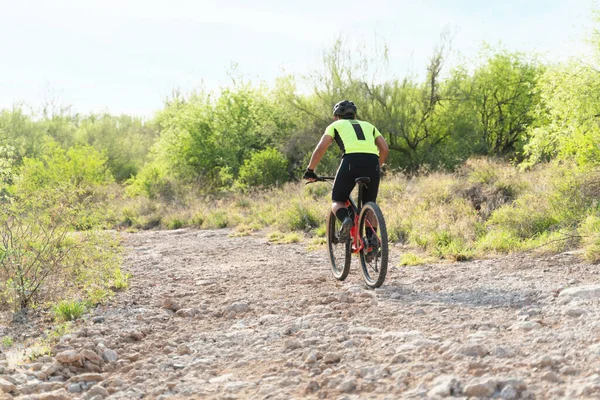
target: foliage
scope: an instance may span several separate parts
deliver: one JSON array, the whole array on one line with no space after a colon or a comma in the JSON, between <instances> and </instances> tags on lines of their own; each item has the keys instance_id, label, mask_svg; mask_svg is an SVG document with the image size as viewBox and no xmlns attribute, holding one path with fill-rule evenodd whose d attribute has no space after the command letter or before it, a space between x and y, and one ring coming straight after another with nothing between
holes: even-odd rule
<instances>
[{"instance_id":1,"label":"foliage","mask_svg":"<svg viewBox=\"0 0 600 400\"><path fill-rule=\"evenodd\" d=\"M152 123L146 123L138 118L126 116L113 116L106 114L82 116L71 112L70 108L64 107L47 106L39 112L32 111L27 112L24 106L18 105L10 109L0 110L0 147L9 145L14 149L17 166L24 157L37 158L45 152L46 145L49 141L54 142L62 149L66 151L73 147L93 147L97 152L102 153L107 157L106 164L112 175L120 182L137 173L144 162L149 148L156 136L156 131Z\"/></svg>"},{"instance_id":2,"label":"foliage","mask_svg":"<svg viewBox=\"0 0 600 400\"><path fill-rule=\"evenodd\" d=\"M239 176L237 182L238 186L243 188L254 187L263 187L278 186L288 180L287 167L288 162L279 151L273 148L268 148L254 154L248 159L244 163L239 172Z\"/></svg>"},{"instance_id":3,"label":"foliage","mask_svg":"<svg viewBox=\"0 0 600 400\"><path fill-rule=\"evenodd\" d=\"M107 280L104 271L113 268L119 261L115 253L118 246L104 235L93 232L73 233L76 228L90 229L103 222L103 187L113 179L105 167L105 159L95 150L88 146L72 148L65 152L53 142L49 142L39 159L24 157L18 174L8 189L9 195L3 199L0 211L0 292L6 303L16 308L27 308L42 299L65 295L67 291L93 284L102 285Z\"/></svg>"},{"instance_id":4,"label":"foliage","mask_svg":"<svg viewBox=\"0 0 600 400\"><path fill-rule=\"evenodd\" d=\"M286 208L284 208L281 215L279 224L283 229L290 230L304 230L306 231L319 226L320 224L324 223L324 215L319 214L305 202L301 201L293 201L288 204Z\"/></svg>"},{"instance_id":5,"label":"foliage","mask_svg":"<svg viewBox=\"0 0 600 400\"><path fill-rule=\"evenodd\" d=\"M71 205L70 200L76 197L75 193L62 191L59 193L45 192L43 198L38 191L35 198L22 198L24 202L8 204L0 212L0 273L2 285L1 289L5 302L17 308L27 308L41 299L61 296L68 292L93 285L102 286L110 282L107 274L119 264L116 244L105 235L89 232L74 234L70 232L77 223L79 207Z\"/></svg>"},{"instance_id":6,"label":"foliage","mask_svg":"<svg viewBox=\"0 0 600 400\"><path fill-rule=\"evenodd\" d=\"M542 102L538 112L546 119L546 123L540 126L532 127L529 131L530 139L525 148L526 161L525 166L530 166L541 161L546 161L552 158L563 160L574 159L580 165L597 165L600 161L600 149L598 145L600 138L600 128L598 124L598 109L600 102L597 94L600 89L600 76L594 66L580 62L573 61L567 64L548 69L540 79L539 90Z\"/></svg>"},{"instance_id":7,"label":"foliage","mask_svg":"<svg viewBox=\"0 0 600 400\"><path fill-rule=\"evenodd\" d=\"M4 348L8 348L11 347L14 343L14 338L10 336L6 335L8 336L3 336L0 342Z\"/></svg>"},{"instance_id":8,"label":"foliage","mask_svg":"<svg viewBox=\"0 0 600 400\"><path fill-rule=\"evenodd\" d=\"M536 90L537 79L543 69L534 61L527 60L523 54L501 51L493 52L487 47L487 54L482 66L474 71L470 92L470 97L478 117L479 138L485 146L486 155L503 155L520 151L526 139L525 134L526 130L534 124L535 120L534 110L539 101L539 94Z\"/></svg>"},{"instance_id":9,"label":"foliage","mask_svg":"<svg viewBox=\"0 0 600 400\"><path fill-rule=\"evenodd\" d=\"M401 257L399 265L402 266L413 266L425 264L431 260L426 259L419 255L412 253L404 253Z\"/></svg>"},{"instance_id":10,"label":"foliage","mask_svg":"<svg viewBox=\"0 0 600 400\"><path fill-rule=\"evenodd\" d=\"M267 235L269 242L276 244L287 244L296 243L301 240L301 236L297 233L294 232L290 233L282 233L277 231L273 231Z\"/></svg>"},{"instance_id":11,"label":"foliage","mask_svg":"<svg viewBox=\"0 0 600 400\"><path fill-rule=\"evenodd\" d=\"M594 263L600 263L600 214L596 211L589 214L582 222L579 229L579 234L583 236L584 257L588 261Z\"/></svg>"},{"instance_id":12,"label":"foliage","mask_svg":"<svg viewBox=\"0 0 600 400\"><path fill-rule=\"evenodd\" d=\"M85 305L82 301L76 300L63 300L54 305L52 309L55 319L62 321L72 321L80 318L87 310Z\"/></svg>"}]
</instances>

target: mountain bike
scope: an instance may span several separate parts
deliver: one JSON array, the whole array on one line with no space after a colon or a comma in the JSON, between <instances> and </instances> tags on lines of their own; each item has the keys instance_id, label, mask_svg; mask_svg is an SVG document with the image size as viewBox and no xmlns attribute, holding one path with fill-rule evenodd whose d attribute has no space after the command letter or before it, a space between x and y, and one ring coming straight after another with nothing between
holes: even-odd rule
<instances>
[{"instance_id":1,"label":"mountain bike","mask_svg":"<svg viewBox=\"0 0 600 400\"><path fill-rule=\"evenodd\" d=\"M327 219L327 244L332 272L335 278L341 281L345 280L349 274L352 254L358 254L363 278L367 286L371 288L376 288L382 285L387 274L388 254L388 239L385 221L380 207L374 202L368 202L362 205L362 195L364 187L371 181L369 177L360 177L355 180L358 186L358 194L356 202L350 197L346 203L350 216L354 221L354 225L351 229L349 240L340 240L339 234L341 223L330 209ZM331 182L336 178L323 176L317 178L315 182Z\"/></svg>"}]
</instances>

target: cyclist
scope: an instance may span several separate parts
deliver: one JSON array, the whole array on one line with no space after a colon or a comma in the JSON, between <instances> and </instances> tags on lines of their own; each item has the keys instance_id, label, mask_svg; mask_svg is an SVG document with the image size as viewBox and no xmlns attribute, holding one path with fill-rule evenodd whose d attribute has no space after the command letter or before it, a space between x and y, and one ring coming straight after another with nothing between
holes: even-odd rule
<instances>
[{"instance_id":1,"label":"cyclist","mask_svg":"<svg viewBox=\"0 0 600 400\"><path fill-rule=\"evenodd\" d=\"M378 192L380 177L380 168L384 163L389 152L387 143L375 126L368 122L357 120L357 108L353 102L348 100L344 100L337 103L333 108L334 122L328 126L312 154L309 164L302 178L312 181L316 180L317 176L315 170L331 143L335 140L342 152L342 160L337 172L332 191L332 210L336 216L342 223L339 235L340 240L347 240L351 229L354 223L346 207L346 202L355 186L355 179L359 177L370 177L370 182L363 191L363 202L376 201Z\"/></svg>"}]
</instances>

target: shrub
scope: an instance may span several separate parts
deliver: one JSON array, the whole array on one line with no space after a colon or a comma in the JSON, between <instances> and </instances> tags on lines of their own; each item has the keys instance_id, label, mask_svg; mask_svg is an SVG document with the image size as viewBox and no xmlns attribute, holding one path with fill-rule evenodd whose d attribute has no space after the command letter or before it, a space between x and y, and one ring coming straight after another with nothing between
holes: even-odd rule
<instances>
[{"instance_id":1,"label":"shrub","mask_svg":"<svg viewBox=\"0 0 600 400\"><path fill-rule=\"evenodd\" d=\"M288 230L301 230L306 231L317 227L325 221L325 215L316 212L313 208L309 207L303 202L299 202L297 201L292 204L282 212L280 223L281 227Z\"/></svg>"},{"instance_id":2,"label":"shrub","mask_svg":"<svg viewBox=\"0 0 600 400\"><path fill-rule=\"evenodd\" d=\"M218 209L209 213L205 216L202 224L203 228L226 228L229 224L229 213L225 210Z\"/></svg>"},{"instance_id":3,"label":"shrub","mask_svg":"<svg viewBox=\"0 0 600 400\"><path fill-rule=\"evenodd\" d=\"M253 154L249 159L245 160L240 170L237 182L238 186L242 188L255 187L265 187L278 186L285 182L289 179L287 172L288 163L286 159L280 152L273 148L269 148Z\"/></svg>"},{"instance_id":4,"label":"shrub","mask_svg":"<svg viewBox=\"0 0 600 400\"><path fill-rule=\"evenodd\" d=\"M62 300L52 308L52 312L57 320L66 321L72 321L80 318L86 311L86 307L84 303L80 301L76 300Z\"/></svg>"},{"instance_id":5,"label":"shrub","mask_svg":"<svg viewBox=\"0 0 600 400\"><path fill-rule=\"evenodd\" d=\"M488 221L488 225L493 229L506 230L521 239L528 239L533 237L558 226L558 221L554 216L546 198L537 194L530 193L519 198L511 205L506 205L500 208L493 213Z\"/></svg>"},{"instance_id":6,"label":"shrub","mask_svg":"<svg viewBox=\"0 0 600 400\"><path fill-rule=\"evenodd\" d=\"M14 339L10 336L4 336L3 338L2 336L1 342L2 346L6 348L11 347L14 343Z\"/></svg>"},{"instance_id":7,"label":"shrub","mask_svg":"<svg viewBox=\"0 0 600 400\"><path fill-rule=\"evenodd\" d=\"M296 243L301 241L301 236L296 233L287 233L287 234L276 231L270 233L267 235L269 242L277 244L287 244Z\"/></svg>"},{"instance_id":8,"label":"shrub","mask_svg":"<svg viewBox=\"0 0 600 400\"><path fill-rule=\"evenodd\" d=\"M560 222L561 226L572 228L576 226L580 221L584 220L590 208L598 203L600 192L600 173L596 171L582 170L572 163L568 163L564 165L555 165L551 167L550 186L551 190L547 195L552 212L556 220Z\"/></svg>"},{"instance_id":9,"label":"shrub","mask_svg":"<svg viewBox=\"0 0 600 400\"><path fill-rule=\"evenodd\" d=\"M164 168L157 164L149 164L141 170L138 175L127 180L126 194L131 197L142 196L148 197L150 199L156 199L160 197L167 198L172 198L174 193L173 182L166 177Z\"/></svg>"},{"instance_id":10,"label":"shrub","mask_svg":"<svg viewBox=\"0 0 600 400\"><path fill-rule=\"evenodd\" d=\"M519 237L510 231L502 230L492 230L478 240L476 246L479 251L484 252L488 252L490 251L510 253L519 249L521 245L521 241Z\"/></svg>"},{"instance_id":11,"label":"shrub","mask_svg":"<svg viewBox=\"0 0 600 400\"><path fill-rule=\"evenodd\" d=\"M420 256L413 253L404 253L401 257L399 265L402 266L411 266L420 265L424 264L428 262L428 260Z\"/></svg>"},{"instance_id":12,"label":"shrub","mask_svg":"<svg viewBox=\"0 0 600 400\"><path fill-rule=\"evenodd\" d=\"M166 225L168 229L172 229L174 230L179 229L185 226L185 224L184 220L179 217L175 216L169 218L167 223L166 224Z\"/></svg>"},{"instance_id":13,"label":"shrub","mask_svg":"<svg viewBox=\"0 0 600 400\"><path fill-rule=\"evenodd\" d=\"M132 276L129 272L124 273L120 268L115 268L113 272L113 280L111 288L114 290L121 290L125 289L129 287L129 281Z\"/></svg>"},{"instance_id":14,"label":"shrub","mask_svg":"<svg viewBox=\"0 0 600 400\"><path fill-rule=\"evenodd\" d=\"M594 263L600 263L600 216L597 211L586 217L579 227L578 233L583 237L584 257L587 261Z\"/></svg>"}]
</instances>

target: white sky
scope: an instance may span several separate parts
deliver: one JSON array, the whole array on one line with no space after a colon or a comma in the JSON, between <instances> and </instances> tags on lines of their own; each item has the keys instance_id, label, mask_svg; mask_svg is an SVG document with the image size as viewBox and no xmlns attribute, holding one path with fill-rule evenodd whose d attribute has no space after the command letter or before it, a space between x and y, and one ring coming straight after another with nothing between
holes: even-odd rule
<instances>
[{"instance_id":1,"label":"white sky","mask_svg":"<svg viewBox=\"0 0 600 400\"><path fill-rule=\"evenodd\" d=\"M323 51L329 48L341 34L350 44L371 44L384 41L389 45L391 74L402 76L423 70L444 29L453 32L454 59L473 59L483 43L501 44L509 50L541 52L549 61L560 61L590 52L585 42L593 25L592 10L598 3L593 0L506 0L502 1L468 0L382 0L331 2L312 0L296 1L276 0L170 0L0 0L0 108L9 107L16 102L24 102L36 108L43 100L52 98L81 112L102 111L149 116L162 107L164 98L176 88L186 91L203 85L210 90L230 84L227 73L236 62L239 72L253 81L272 82L284 72L306 74L320 67Z\"/></svg>"}]
</instances>

